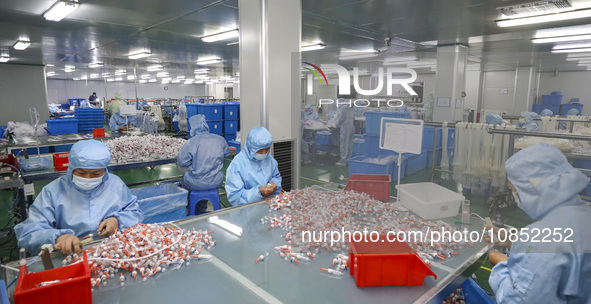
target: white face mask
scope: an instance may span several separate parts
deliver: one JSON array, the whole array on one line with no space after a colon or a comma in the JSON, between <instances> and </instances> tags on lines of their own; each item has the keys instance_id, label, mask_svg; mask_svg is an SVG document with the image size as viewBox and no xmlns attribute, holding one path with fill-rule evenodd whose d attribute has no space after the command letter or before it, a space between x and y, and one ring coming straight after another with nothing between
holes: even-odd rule
<instances>
[{"instance_id":1,"label":"white face mask","mask_svg":"<svg viewBox=\"0 0 591 304\"><path fill-rule=\"evenodd\" d=\"M255 153L254 158L257 160L261 161L265 159L267 157L268 153L262 154Z\"/></svg>"},{"instance_id":2,"label":"white face mask","mask_svg":"<svg viewBox=\"0 0 591 304\"><path fill-rule=\"evenodd\" d=\"M513 191L512 190L512 194L514 198L516 203L519 205L521 205L521 203L520 198L519 198L517 193Z\"/></svg>"},{"instance_id":3,"label":"white face mask","mask_svg":"<svg viewBox=\"0 0 591 304\"><path fill-rule=\"evenodd\" d=\"M104 175L96 178L86 178L78 176L73 174L73 182L76 186L82 190L91 190L95 188L100 185L103 179Z\"/></svg>"}]
</instances>

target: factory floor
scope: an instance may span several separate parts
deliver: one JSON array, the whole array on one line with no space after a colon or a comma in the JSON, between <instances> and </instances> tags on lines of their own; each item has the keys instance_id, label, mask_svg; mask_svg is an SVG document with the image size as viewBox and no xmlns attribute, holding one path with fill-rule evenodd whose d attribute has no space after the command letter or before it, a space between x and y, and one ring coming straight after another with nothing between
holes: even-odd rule
<instances>
[{"instance_id":1,"label":"factory floor","mask_svg":"<svg viewBox=\"0 0 591 304\"><path fill-rule=\"evenodd\" d=\"M311 164L301 166L300 187L304 187L329 183L344 184L348 175L348 166L341 167L335 165L339 158L326 154L324 155L313 155ZM120 177L125 183L129 185L182 175L174 163L150 168L143 168L117 171L111 172ZM515 207L511 207L501 211L504 223L519 228L524 227L533 221L521 210ZM480 195L473 195L465 192L465 197L471 201L471 211L485 217L489 215L489 208L487 202L488 197ZM18 250L12 250L16 245L16 240L13 236L7 240L0 238L0 256L3 262L17 258ZM425 169L402 179L401 183L431 182L431 169ZM489 290L488 278L490 274L491 265L487 261L474 272L478 282ZM0 208L1 214L8 214L10 198L12 194L8 191L1 191L0 198L3 202ZM441 180L441 185L457 192L457 184L452 180ZM220 191L222 209L231 206L224 195L225 191L221 187ZM38 194L44 186L52 181L35 181L35 193ZM6 227L8 218L0 215L0 227ZM390 195L396 197L396 182L392 182ZM225 172L231 161L231 157L227 157L224 162L223 172ZM146 183L136 187L145 187L154 183Z\"/></svg>"}]
</instances>

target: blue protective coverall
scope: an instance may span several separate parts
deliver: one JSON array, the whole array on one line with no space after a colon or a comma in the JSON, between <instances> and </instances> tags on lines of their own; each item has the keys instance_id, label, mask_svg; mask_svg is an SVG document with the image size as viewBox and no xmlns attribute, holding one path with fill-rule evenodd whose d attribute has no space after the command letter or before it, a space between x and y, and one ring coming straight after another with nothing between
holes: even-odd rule
<instances>
[{"instance_id":1,"label":"blue protective coverall","mask_svg":"<svg viewBox=\"0 0 591 304\"><path fill-rule=\"evenodd\" d=\"M92 108L91 104L90 104L89 100L85 99L81 102L80 107L81 108Z\"/></svg>"},{"instance_id":2,"label":"blue protective coverall","mask_svg":"<svg viewBox=\"0 0 591 304\"><path fill-rule=\"evenodd\" d=\"M518 206L536 222L521 229L518 240L513 243L508 260L499 263L493 267L489 280L490 285L495 293L497 303L591 303L591 208L579 196L579 192L587 186L588 180L586 176L569 164L565 156L555 147L546 143L540 143L522 150L507 160L505 165L508 179L516 188L519 198ZM541 242L549 233L553 234L545 240L555 239L549 242ZM556 241L560 238L572 240L572 242ZM566 229L572 229L572 233Z\"/></svg>"},{"instance_id":3,"label":"blue protective coverall","mask_svg":"<svg viewBox=\"0 0 591 304\"><path fill-rule=\"evenodd\" d=\"M311 105L307 104L309 105L305 105L305 108L302 119L309 120L319 120L319 115L313 110Z\"/></svg>"},{"instance_id":4,"label":"blue protective coverall","mask_svg":"<svg viewBox=\"0 0 591 304\"><path fill-rule=\"evenodd\" d=\"M190 169L184 174L182 183L184 187L190 190L206 190L215 189L221 187L223 182L223 176L222 169L224 162L224 157L230 155L229 147L225 139L218 135L209 133L209 129L204 115L195 115L190 118L189 122L191 126L191 138L180 149L177 162L180 167Z\"/></svg>"},{"instance_id":5,"label":"blue protective coverall","mask_svg":"<svg viewBox=\"0 0 591 304\"><path fill-rule=\"evenodd\" d=\"M573 108L569 110L566 115L569 116L573 116L580 115L579 111L575 108ZM560 122L559 125L559 129L562 130L566 130L567 124L566 122Z\"/></svg>"},{"instance_id":6,"label":"blue protective coverall","mask_svg":"<svg viewBox=\"0 0 591 304\"><path fill-rule=\"evenodd\" d=\"M138 205L136 197L118 176L105 172L102 183L92 190L81 190L72 181L73 170L78 168L91 169L100 169L108 167L111 157L110 150L105 144L94 140L86 140L78 142L72 146L69 157L69 168L66 174L45 186L30 207L28 219L14 227L18 241L18 245L33 254L38 252L40 247L45 244L55 244L56 239L63 234L69 234L81 237L96 232L101 222L107 218L114 217L118 220L120 230L142 222L143 214Z\"/></svg>"},{"instance_id":7,"label":"blue protective coverall","mask_svg":"<svg viewBox=\"0 0 591 304\"><path fill-rule=\"evenodd\" d=\"M256 127L249 132L244 149L233 159L226 172L226 182L225 187L227 194L228 201L234 206L236 206L261 200L264 198L261 194L259 188L273 182L277 185L277 189L272 195L280 194L281 188L281 177L278 168L278 163L269 153L265 159L258 161L254 157L257 151L271 146L273 139L272 135L263 127Z\"/></svg>"},{"instance_id":8,"label":"blue protective coverall","mask_svg":"<svg viewBox=\"0 0 591 304\"><path fill-rule=\"evenodd\" d=\"M134 116L127 116L127 118L121 115L120 110L116 112L118 113L113 114L110 119L109 124L111 131L118 131L118 127L125 126L130 124L137 127L137 123Z\"/></svg>"},{"instance_id":9,"label":"blue protective coverall","mask_svg":"<svg viewBox=\"0 0 591 304\"><path fill-rule=\"evenodd\" d=\"M539 115L534 112L522 112L520 116L522 116L526 119L519 119L518 127L523 128L524 128L528 131L539 131L539 125L532 119L539 117Z\"/></svg>"},{"instance_id":10,"label":"blue protective coverall","mask_svg":"<svg viewBox=\"0 0 591 304\"><path fill-rule=\"evenodd\" d=\"M355 116L353 108L347 105L341 105L336 124L340 127L340 159L339 163L346 164L347 160L352 157L353 141L354 134L355 130L354 123Z\"/></svg>"},{"instance_id":11,"label":"blue protective coverall","mask_svg":"<svg viewBox=\"0 0 591 304\"><path fill-rule=\"evenodd\" d=\"M503 121L502 117L500 115L491 113L486 116L486 124L491 124L495 126L501 124Z\"/></svg>"}]
</instances>

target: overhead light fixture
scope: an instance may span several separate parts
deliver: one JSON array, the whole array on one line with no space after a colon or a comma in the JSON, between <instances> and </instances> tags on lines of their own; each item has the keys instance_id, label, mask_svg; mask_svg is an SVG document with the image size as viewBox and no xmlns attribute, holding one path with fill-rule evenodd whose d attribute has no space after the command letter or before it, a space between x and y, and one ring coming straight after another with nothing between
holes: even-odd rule
<instances>
[{"instance_id":1,"label":"overhead light fixture","mask_svg":"<svg viewBox=\"0 0 591 304\"><path fill-rule=\"evenodd\" d=\"M545 29L536 30L536 31L532 39L532 43L544 43L559 42L574 41L587 40L591 39L591 25L587 24L588 25L582 25L562 27Z\"/></svg>"},{"instance_id":2,"label":"overhead light fixture","mask_svg":"<svg viewBox=\"0 0 591 304\"><path fill-rule=\"evenodd\" d=\"M349 52L343 53L339 56L339 60L348 60L359 59L370 58L378 56L379 53L376 51L371 51L369 52Z\"/></svg>"},{"instance_id":3,"label":"overhead light fixture","mask_svg":"<svg viewBox=\"0 0 591 304\"><path fill-rule=\"evenodd\" d=\"M158 72L156 76L156 77L161 78L170 76L169 75L169 73L167 72Z\"/></svg>"},{"instance_id":4,"label":"overhead light fixture","mask_svg":"<svg viewBox=\"0 0 591 304\"><path fill-rule=\"evenodd\" d=\"M555 50L570 49L583 48L587 48L591 47L591 42L588 42L584 43L576 43L562 44L558 44L556 45L551 49Z\"/></svg>"},{"instance_id":5,"label":"overhead light fixture","mask_svg":"<svg viewBox=\"0 0 591 304\"><path fill-rule=\"evenodd\" d=\"M205 82L202 80L197 80L199 81L195 81L194 84L202 84Z\"/></svg>"},{"instance_id":6,"label":"overhead light fixture","mask_svg":"<svg viewBox=\"0 0 591 304\"><path fill-rule=\"evenodd\" d=\"M197 62L196 63L200 65L205 65L218 63L223 61L222 60L221 58L209 58L207 59L197 60Z\"/></svg>"},{"instance_id":7,"label":"overhead light fixture","mask_svg":"<svg viewBox=\"0 0 591 304\"><path fill-rule=\"evenodd\" d=\"M148 80L148 82L153 83L157 81L156 79L152 79Z\"/></svg>"},{"instance_id":8,"label":"overhead light fixture","mask_svg":"<svg viewBox=\"0 0 591 304\"><path fill-rule=\"evenodd\" d=\"M107 78L106 81L109 82L113 82L116 80L112 78Z\"/></svg>"},{"instance_id":9,"label":"overhead light fixture","mask_svg":"<svg viewBox=\"0 0 591 304\"><path fill-rule=\"evenodd\" d=\"M135 78L135 76L133 75L128 75L127 78L127 80L134 80Z\"/></svg>"},{"instance_id":10,"label":"overhead light fixture","mask_svg":"<svg viewBox=\"0 0 591 304\"><path fill-rule=\"evenodd\" d=\"M232 43L227 43L227 46L237 45L240 43L238 42L230 42Z\"/></svg>"},{"instance_id":11,"label":"overhead light fixture","mask_svg":"<svg viewBox=\"0 0 591 304\"><path fill-rule=\"evenodd\" d=\"M56 65L52 64L46 64L47 67L53 67Z\"/></svg>"},{"instance_id":12,"label":"overhead light fixture","mask_svg":"<svg viewBox=\"0 0 591 304\"><path fill-rule=\"evenodd\" d=\"M188 79L184 81L184 84L191 84L195 81L191 79L190 79Z\"/></svg>"},{"instance_id":13,"label":"overhead light fixture","mask_svg":"<svg viewBox=\"0 0 591 304\"><path fill-rule=\"evenodd\" d=\"M234 38L239 36L239 32L238 29L233 29L235 30L231 30L204 36L200 39L204 42L212 42Z\"/></svg>"},{"instance_id":14,"label":"overhead light fixture","mask_svg":"<svg viewBox=\"0 0 591 304\"><path fill-rule=\"evenodd\" d=\"M532 43L540 44L541 43L548 43L561 42L580 41L587 40L591 40L591 35L577 35L573 36L554 37L548 38L535 38L531 39Z\"/></svg>"},{"instance_id":15,"label":"overhead light fixture","mask_svg":"<svg viewBox=\"0 0 591 304\"><path fill-rule=\"evenodd\" d=\"M90 78L93 79L99 78L99 74L90 74Z\"/></svg>"},{"instance_id":16,"label":"overhead light fixture","mask_svg":"<svg viewBox=\"0 0 591 304\"><path fill-rule=\"evenodd\" d=\"M576 49L571 49L553 50L550 52L554 53L578 53L587 52L591 52L591 48L578 48Z\"/></svg>"},{"instance_id":17,"label":"overhead light fixture","mask_svg":"<svg viewBox=\"0 0 591 304\"><path fill-rule=\"evenodd\" d=\"M48 73L47 71L46 76L50 77L55 75L55 72L51 71L49 72Z\"/></svg>"},{"instance_id":18,"label":"overhead light fixture","mask_svg":"<svg viewBox=\"0 0 591 304\"><path fill-rule=\"evenodd\" d=\"M75 67L73 66L65 66L65 70L64 71L68 73L73 72L75 71Z\"/></svg>"},{"instance_id":19,"label":"overhead light fixture","mask_svg":"<svg viewBox=\"0 0 591 304\"><path fill-rule=\"evenodd\" d=\"M591 57L591 54L578 54L574 53L576 54L568 54L566 58L566 60L570 61L579 60L582 58L587 57Z\"/></svg>"},{"instance_id":20,"label":"overhead light fixture","mask_svg":"<svg viewBox=\"0 0 591 304\"><path fill-rule=\"evenodd\" d=\"M44 12L43 16L46 20L51 21L55 21L57 22L61 20L71 13L79 7L79 3L77 1L69 0L58 0L46 11Z\"/></svg>"},{"instance_id":21,"label":"overhead light fixture","mask_svg":"<svg viewBox=\"0 0 591 304\"><path fill-rule=\"evenodd\" d=\"M147 67L147 71L159 71L163 69L163 66L161 65L155 65Z\"/></svg>"},{"instance_id":22,"label":"overhead light fixture","mask_svg":"<svg viewBox=\"0 0 591 304\"><path fill-rule=\"evenodd\" d=\"M101 77L102 76L103 78L107 78L112 76L111 75L110 73L102 73Z\"/></svg>"},{"instance_id":23,"label":"overhead light fixture","mask_svg":"<svg viewBox=\"0 0 591 304\"><path fill-rule=\"evenodd\" d=\"M206 220L210 223L216 225L233 234L237 236L242 236L243 230L241 227L231 223L225 220L220 219L218 216L211 216Z\"/></svg>"},{"instance_id":24,"label":"overhead light fixture","mask_svg":"<svg viewBox=\"0 0 591 304\"><path fill-rule=\"evenodd\" d=\"M193 72L196 74L205 74L210 72L210 69L205 68L203 69L197 69Z\"/></svg>"},{"instance_id":25,"label":"overhead light fixture","mask_svg":"<svg viewBox=\"0 0 591 304\"><path fill-rule=\"evenodd\" d=\"M185 79L185 76L184 75L181 75L177 76L177 79Z\"/></svg>"},{"instance_id":26,"label":"overhead light fixture","mask_svg":"<svg viewBox=\"0 0 591 304\"><path fill-rule=\"evenodd\" d=\"M117 77L116 76L115 81L121 81L124 79L121 77Z\"/></svg>"},{"instance_id":27,"label":"overhead light fixture","mask_svg":"<svg viewBox=\"0 0 591 304\"><path fill-rule=\"evenodd\" d=\"M311 44L303 45L301 46L301 50L302 52L306 51L310 51L324 49L326 45L323 43L317 43L315 44Z\"/></svg>"},{"instance_id":28,"label":"overhead light fixture","mask_svg":"<svg viewBox=\"0 0 591 304\"><path fill-rule=\"evenodd\" d=\"M173 80L170 82L176 84L180 83L181 80L177 79Z\"/></svg>"},{"instance_id":29,"label":"overhead light fixture","mask_svg":"<svg viewBox=\"0 0 591 304\"><path fill-rule=\"evenodd\" d=\"M222 76L218 78L221 80L227 80L231 78L230 76Z\"/></svg>"},{"instance_id":30,"label":"overhead light fixture","mask_svg":"<svg viewBox=\"0 0 591 304\"><path fill-rule=\"evenodd\" d=\"M149 74L145 74L141 75L142 80L143 79L147 79L151 78L151 75Z\"/></svg>"},{"instance_id":31,"label":"overhead light fixture","mask_svg":"<svg viewBox=\"0 0 591 304\"><path fill-rule=\"evenodd\" d=\"M117 71L113 74L117 76L125 75L128 73L124 70L121 70Z\"/></svg>"},{"instance_id":32,"label":"overhead light fixture","mask_svg":"<svg viewBox=\"0 0 591 304\"><path fill-rule=\"evenodd\" d=\"M236 72L235 74L236 76L240 76L240 72Z\"/></svg>"},{"instance_id":33,"label":"overhead light fixture","mask_svg":"<svg viewBox=\"0 0 591 304\"><path fill-rule=\"evenodd\" d=\"M95 63L91 63L87 66L90 68L98 68L103 66L103 63L101 62L93 62Z\"/></svg>"},{"instance_id":34,"label":"overhead light fixture","mask_svg":"<svg viewBox=\"0 0 591 304\"><path fill-rule=\"evenodd\" d=\"M143 79L142 79L137 82L141 83L147 83L147 80Z\"/></svg>"},{"instance_id":35,"label":"overhead light fixture","mask_svg":"<svg viewBox=\"0 0 591 304\"><path fill-rule=\"evenodd\" d=\"M74 77L73 79L74 81L78 81L82 79L78 77Z\"/></svg>"},{"instance_id":36,"label":"overhead light fixture","mask_svg":"<svg viewBox=\"0 0 591 304\"><path fill-rule=\"evenodd\" d=\"M215 83L211 81L209 81L205 83L208 85L211 85Z\"/></svg>"},{"instance_id":37,"label":"overhead light fixture","mask_svg":"<svg viewBox=\"0 0 591 304\"><path fill-rule=\"evenodd\" d=\"M583 10L578 10L561 13L543 15L511 19L501 20L497 20L496 22L499 27L508 27L524 25L535 24L550 22L577 19L591 17L591 9L587 9Z\"/></svg>"},{"instance_id":38,"label":"overhead light fixture","mask_svg":"<svg viewBox=\"0 0 591 304\"><path fill-rule=\"evenodd\" d=\"M142 52L130 54L128 56L129 59L138 59L147 57L151 56L151 52L147 51L144 51Z\"/></svg>"},{"instance_id":39,"label":"overhead light fixture","mask_svg":"<svg viewBox=\"0 0 591 304\"><path fill-rule=\"evenodd\" d=\"M83 75L79 78L82 80L87 80L88 78L88 76L87 75Z\"/></svg>"},{"instance_id":40,"label":"overhead light fixture","mask_svg":"<svg viewBox=\"0 0 591 304\"><path fill-rule=\"evenodd\" d=\"M31 41L17 40L13 46L14 49L19 50L24 50L30 46L31 45Z\"/></svg>"}]
</instances>

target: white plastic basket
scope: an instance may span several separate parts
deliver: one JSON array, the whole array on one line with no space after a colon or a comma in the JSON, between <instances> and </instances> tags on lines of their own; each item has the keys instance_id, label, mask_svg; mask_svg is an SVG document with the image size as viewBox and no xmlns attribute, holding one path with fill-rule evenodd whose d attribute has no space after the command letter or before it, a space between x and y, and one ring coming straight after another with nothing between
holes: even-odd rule
<instances>
[{"instance_id":1,"label":"white plastic basket","mask_svg":"<svg viewBox=\"0 0 591 304\"><path fill-rule=\"evenodd\" d=\"M461 203L465 200L464 196L434 183L427 182L423 183L403 184L395 187L400 191L400 199L401 204L424 219L428 220L452 217L458 214Z\"/></svg>"}]
</instances>

